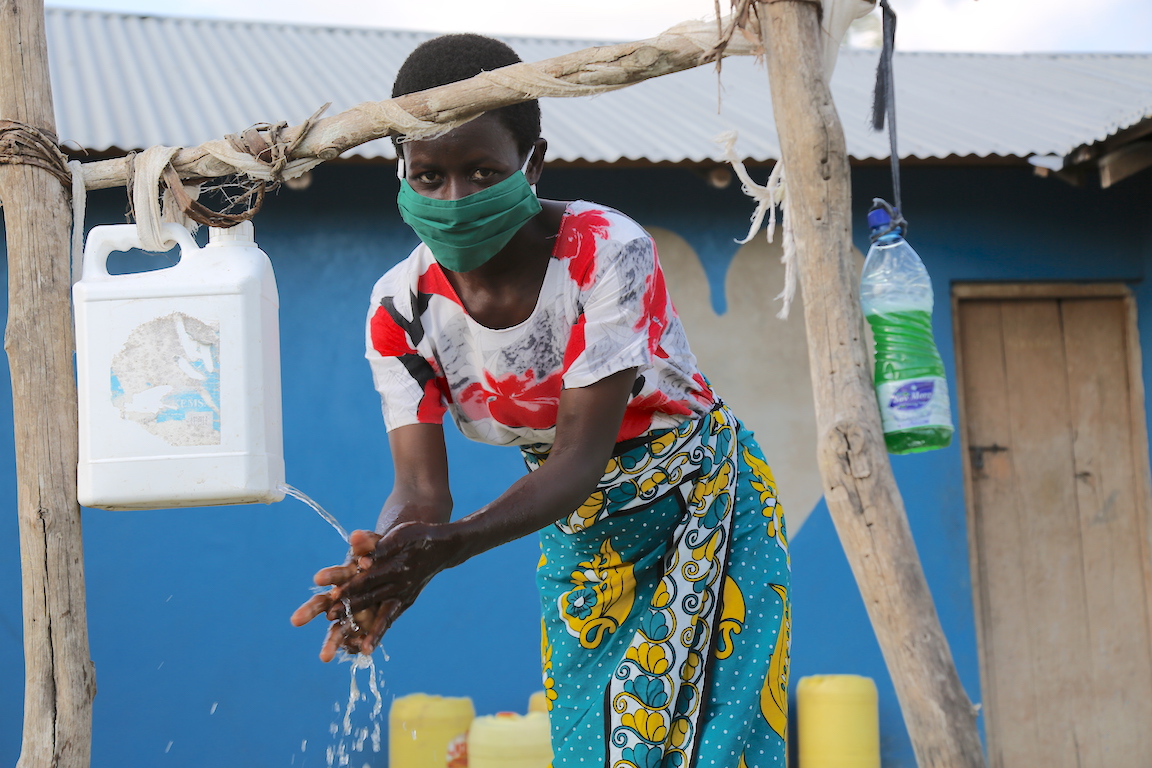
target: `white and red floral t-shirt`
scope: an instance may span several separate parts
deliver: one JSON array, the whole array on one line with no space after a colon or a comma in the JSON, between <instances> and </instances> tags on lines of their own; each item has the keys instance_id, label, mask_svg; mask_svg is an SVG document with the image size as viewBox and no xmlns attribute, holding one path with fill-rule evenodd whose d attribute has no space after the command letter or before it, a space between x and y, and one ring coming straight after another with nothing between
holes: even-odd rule
<instances>
[{"instance_id":1,"label":"white and red floral t-shirt","mask_svg":"<svg viewBox=\"0 0 1152 768\"><path fill-rule=\"evenodd\" d=\"M561 389L587 386L625 368L638 367L638 375L617 440L633 439L655 428L672 427L710 411L715 397L697 368L680 321L669 298L652 239L636 222L609 208L578 200L567 207L535 309L527 320L511 328L493 329L480 325L468 314L428 248L422 244L381 278L374 288L367 323L367 352L388 430L414 423L441 423L447 409L465 437L496 445L553 444Z\"/></svg>"}]
</instances>

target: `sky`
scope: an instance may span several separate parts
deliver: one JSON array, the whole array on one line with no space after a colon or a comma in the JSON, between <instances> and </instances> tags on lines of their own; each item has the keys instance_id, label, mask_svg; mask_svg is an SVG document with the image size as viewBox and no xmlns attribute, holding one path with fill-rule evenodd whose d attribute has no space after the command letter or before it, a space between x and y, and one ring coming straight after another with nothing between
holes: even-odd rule
<instances>
[{"instance_id":1,"label":"sky","mask_svg":"<svg viewBox=\"0 0 1152 768\"><path fill-rule=\"evenodd\" d=\"M469 31L488 34L614 40L637 40L653 36L681 21L714 16L714 0L421 0L275 0L45 0L48 6L168 15L293 22L341 26L361 26L441 32ZM1152 0L889 0L898 17L897 49L909 51L1028 52L1152 52ZM723 10L728 10L730 0L719 0Z\"/></svg>"}]
</instances>

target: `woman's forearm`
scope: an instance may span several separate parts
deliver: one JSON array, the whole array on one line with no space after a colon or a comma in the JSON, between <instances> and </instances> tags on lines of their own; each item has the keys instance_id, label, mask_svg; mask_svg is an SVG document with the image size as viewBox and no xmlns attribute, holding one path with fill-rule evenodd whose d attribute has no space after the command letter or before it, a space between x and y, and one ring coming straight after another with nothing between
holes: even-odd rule
<instances>
[{"instance_id":1,"label":"woman's forearm","mask_svg":"<svg viewBox=\"0 0 1152 768\"><path fill-rule=\"evenodd\" d=\"M487 550L535 532L567 515L584 503L594 490L603 472L605 462L600 463L554 455L537 470L520 479L497 499L469 515L448 525L459 555L451 565L456 565Z\"/></svg>"},{"instance_id":2,"label":"woman's forearm","mask_svg":"<svg viewBox=\"0 0 1152 768\"><path fill-rule=\"evenodd\" d=\"M408 486L413 492L405 498L404 486L394 491L380 521L392 528L404 522L439 523L426 531L431 546L440 551L444 567L451 567L489 549L537 531L579 508L595 489L611 457L637 370L630 368L612 374L587 387L564 390L561 394L557 416L556 435L549 457L540 468L521 478L497 499L456 522L448 522L451 502L447 489L446 473L425 473L427 479ZM424 465L414 459L403 466L419 467ZM423 433L409 428L408 434L416 438ZM389 511L393 501L402 508L395 512ZM428 446L443 447L442 432L439 441ZM407 508L417 498L421 503L415 508Z\"/></svg>"},{"instance_id":3,"label":"woman's forearm","mask_svg":"<svg viewBox=\"0 0 1152 768\"><path fill-rule=\"evenodd\" d=\"M523 477L492 503L451 524L448 534L453 544L453 565L501 544L534 532L558 520L581 506L595 489L611 456L637 370L630 368L615 373L587 387L564 390L561 396L557 424L557 438L548 458L540 468Z\"/></svg>"},{"instance_id":4,"label":"woman's forearm","mask_svg":"<svg viewBox=\"0 0 1152 768\"><path fill-rule=\"evenodd\" d=\"M435 524L447 523L451 519L452 501L450 495L434 498L414 498L408 494L395 489L384 504L378 517L375 532L382 535L397 525L409 522L419 522Z\"/></svg>"}]
</instances>

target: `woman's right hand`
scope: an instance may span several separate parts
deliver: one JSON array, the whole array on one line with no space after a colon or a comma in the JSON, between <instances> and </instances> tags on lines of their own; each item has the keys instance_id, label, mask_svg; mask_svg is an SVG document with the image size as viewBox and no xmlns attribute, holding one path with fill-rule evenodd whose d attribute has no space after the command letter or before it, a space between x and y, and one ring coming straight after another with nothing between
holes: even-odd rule
<instances>
[{"instance_id":1,"label":"woman's right hand","mask_svg":"<svg viewBox=\"0 0 1152 768\"><path fill-rule=\"evenodd\" d=\"M412 605L429 581L439 572L467 558L456 525L409 521L395 526L382 536L376 536L371 554L354 557L354 573L347 566L327 569L317 574L317 579L342 580L330 595L341 604L330 604L327 611L328 619L337 620L351 612L357 626L355 636L345 635L345 648L369 655L398 617ZM354 546L354 553L361 552L368 542L367 537Z\"/></svg>"},{"instance_id":2,"label":"woman's right hand","mask_svg":"<svg viewBox=\"0 0 1152 768\"><path fill-rule=\"evenodd\" d=\"M323 662L331 661L341 647L352 653L360 652L360 646L366 628L375 625L376 613L372 607L361 607L349 616L347 611L342 609L342 587L357 575L371 566L376 545L382 536L371 531L355 530L348 536L351 550L348 562L342 565L325 568L315 574L314 581L318 586L333 586L332 590L314 596L298 608L291 617L291 623L295 626L302 626L321 614L330 615L335 609L337 613L321 648L320 657Z\"/></svg>"}]
</instances>

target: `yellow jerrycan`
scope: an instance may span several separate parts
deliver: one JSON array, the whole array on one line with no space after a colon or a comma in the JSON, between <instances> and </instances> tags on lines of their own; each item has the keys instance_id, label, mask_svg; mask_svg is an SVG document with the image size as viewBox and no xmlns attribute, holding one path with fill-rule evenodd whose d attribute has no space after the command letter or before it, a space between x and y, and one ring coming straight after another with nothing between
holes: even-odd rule
<instances>
[{"instance_id":1,"label":"yellow jerrycan","mask_svg":"<svg viewBox=\"0 0 1152 768\"><path fill-rule=\"evenodd\" d=\"M228 229L210 228L208 246L199 248L187 230L173 222L163 225L162 236L179 247L179 262L171 267L133 274L110 274L106 264L110 253L142 247L135 225L97 226L87 235L81 278L73 288L76 333L79 424L78 498L81 505L107 509L150 509L280 501L284 494L278 314L279 301L271 263L255 242L250 221Z\"/></svg>"},{"instance_id":2,"label":"yellow jerrycan","mask_svg":"<svg viewBox=\"0 0 1152 768\"><path fill-rule=\"evenodd\" d=\"M423 694L412 694L394 700L389 713L389 768L466 768L469 764L465 751L468 731L475 715L472 699L465 697L445 697Z\"/></svg>"},{"instance_id":3,"label":"yellow jerrycan","mask_svg":"<svg viewBox=\"0 0 1152 768\"><path fill-rule=\"evenodd\" d=\"M819 675L800 678L797 692L797 705L799 761L802 768L880 768L878 695L874 680L856 675Z\"/></svg>"},{"instance_id":4,"label":"yellow jerrycan","mask_svg":"<svg viewBox=\"0 0 1152 768\"><path fill-rule=\"evenodd\" d=\"M550 738L548 714L542 712L530 712L525 715L504 713L476 718L473 722L468 737L468 768L548 768L553 756Z\"/></svg>"}]
</instances>

